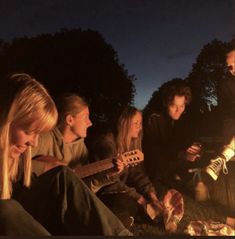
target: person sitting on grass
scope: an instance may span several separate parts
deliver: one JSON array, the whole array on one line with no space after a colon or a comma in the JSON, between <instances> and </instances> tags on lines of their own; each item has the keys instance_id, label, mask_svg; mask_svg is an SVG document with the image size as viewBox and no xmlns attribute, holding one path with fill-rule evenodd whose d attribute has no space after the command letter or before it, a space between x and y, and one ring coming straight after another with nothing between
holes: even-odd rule
<instances>
[{"instance_id":1,"label":"person sitting on grass","mask_svg":"<svg viewBox=\"0 0 235 239\"><path fill-rule=\"evenodd\" d=\"M177 225L183 215L184 210L182 197L180 193L176 191L171 191L166 194L163 201L165 204L160 202L157 196L156 191L151 182L146 174L143 166L143 162L132 167L125 167L119 176L119 181L111 185L103 187L98 193L98 195L103 202L118 216L127 227L131 227L131 226L135 219L138 222L147 222L152 223L151 219L159 219L164 214L166 230L173 232L177 231ZM98 159L124 154L133 150L141 150L142 134L142 112L131 106L126 106L123 110L118 119L116 134L113 134L112 131L97 136L93 141L93 149L91 150L95 155L94 157ZM176 202L173 207L169 201ZM167 204L167 209L163 206Z\"/></svg>"},{"instance_id":2,"label":"person sitting on grass","mask_svg":"<svg viewBox=\"0 0 235 239\"><path fill-rule=\"evenodd\" d=\"M234 160L235 150L235 134L234 130L235 126L235 93L234 89L235 85L235 50L233 45L228 51L226 55L226 63L228 71L226 75L227 77L221 82L218 93L221 99L221 104L220 106L223 111L225 118L222 131L223 133L224 145L222 149L218 154L217 157L213 158L207 166L203 170L203 179L207 187L208 195L207 199L211 199L225 206L228 210L228 216L226 220L227 224L235 227L235 220L234 216L235 212L235 205L234 201L235 197L235 178L234 176L235 172L234 168L235 164Z\"/></svg>"},{"instance_id":3,"label":"person sitting on grass","mask_svg":"<svg viewBox=\"0 0 235 239\"><path fill-rule=\"evenodd\" d=\"M198 160L201 149L200 144L193 144L193 135L188 132L191 131L187 128L187 124L182 125L184 121L181 119L186 107L190 102L192 97L190 88L187 85L184 80L176 78L162 85L159 90L154 93L144 110L143 137L143 152L145 156L145 162L144 162L147 173L151 179L155 182L159 181L163 184L168 186L183 189L192 178L192 174L188 173L188 169L194 168L198 168Z\"/></svg>"},{"instance_id":4,"label":"person sitting on grass","mask_svg":"<svg viewBox=\"0 0 235 239\"><path fill-rule=\"evenodd\" d=\"M56 103L58 111L58 122L55 128L52 130L39 136L38 144L32 149L32 157L36 159L40 156L46 156L44 161L33 160L33 170L38 176L45 172L53 166L53 163L49 163L50 157L47 156L55 157L58 161L54 161L54 166L62 164L68 165L71 169L90 163L89 154L84 140L87 136L87 130L92 124L90 117L89 107L85 99L77 94L68 93L63 95L57 99ZM102 186L110 184L114 182L116 178L115 175L122 171L124 166L120 160L115 161L116 167L108 172L107 173L102 173L88 177L84 179L88 186L93 192L97 192Z\"/></svg>"},{"instance_id":5,"label":"person sitting on grass","mask_svg":"<svg viewBox=\"0 0 235 239\"><path fill-rule=\"evenodd\" d=\"M235 219L234 215L235 211L235 205L234 201L235 195L235 180L234 175L235 171L234 168L235 164L234 160L235 152L235 137L233 137L229 144L225 145L220 153L216 157L211 160L209 165L203 169L202 173L202 177L204 182L207 187L207 192L208 197L205 199L210 199L214 201L218 202L227 208L228 208L226 222L229 226L235 227ZM222 171L224 174L220 175ZM228 172L231 171L231 173Z\"/></svg>"},{"instance_id":6,"label":"person sitting on grass","mask_svg":"<svg viewBox=\"0 0 235 239\"><path fill-rule=\"evenodd\" d=\"M57 112L55 104L45 88L37 81L27 74L22 73L20 74L14 74L1 81L0 94L0 190L0 235L25 236L66 235L132 235L123 225L118 219L88 188L74 173L72 170L65 166L59 166L48 171L44 174L31 180L31 148L36 145L40 133L49 131L54 127L57 121Z\"/></svg>"}]
</instances>

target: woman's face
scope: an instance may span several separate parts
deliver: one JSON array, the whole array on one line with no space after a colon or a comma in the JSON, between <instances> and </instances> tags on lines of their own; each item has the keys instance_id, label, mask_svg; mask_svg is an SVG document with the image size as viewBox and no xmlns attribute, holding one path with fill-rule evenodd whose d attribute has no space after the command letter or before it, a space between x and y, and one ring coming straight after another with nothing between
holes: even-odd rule
<instances>
[{"instance_id":1,"label":"woman's face","mask_svg":"<svg viewBox=\"0 0 235 239\"><path fill-rule=\"evenodd\" d=\"M29 146L36 146L38 142L39 131L38 131L36 126L35 128L35 124L33 124L29 127L17 125L18 124L13 124L10 129L11 134L10 143L10 153L11 157L17 158L18 157L26 151Z\"/></svg>"},{"instance_id":2,"label":"woman's face","mask_svg":"<svg viewBox=\"0 0 235 239\"><path fill-rule=\"evenodd\" d=\"M142 114L140 112L136 112L136 113L132 119L131 121L130 134L132 138L136 138L138 137L140 132L142 129Z\"/></svg>"},{"instance_id":3,"label":"woman's face","mask_svg":"<svg viewBox=\"0 0 235 239\"><path fill-rule=\"evenodd\" d=\"M87 135L87 130L92 124L89 117L89 108L87 107L79 113L74 117L72 117L71 128L71 132L76 136L74 137L78 137L85 138Z\"/></svg>"}]
</instances>

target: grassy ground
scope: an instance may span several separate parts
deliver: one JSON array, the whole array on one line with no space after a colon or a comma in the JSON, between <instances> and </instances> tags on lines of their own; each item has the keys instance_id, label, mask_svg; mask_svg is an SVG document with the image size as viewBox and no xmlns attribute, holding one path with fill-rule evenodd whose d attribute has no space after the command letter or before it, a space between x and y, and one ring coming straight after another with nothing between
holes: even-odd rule
<instances>
[{"instance_id":1,"label":"grassy ground","mask_svg":"<svg viewBox=\"0 0 235 239\"><path fill-rule=\"evenodd\" d=\"M210 219L216 221L224 222L225 218L225 212L224 207L214 202L210 201L200 203L196 201L191 197L183 194L185 206L185 211L184 216L178 226L178 229L176 235L185 235L184 231L189 223L190 221L197 220L208 220ZM160 236L169 235L169 233L165 232L163 224L161 222L155 225L145 224L135 224L133 228L131 229L135 236Z\"/></svg>"},{"instance_id":2,"label":"grassy ground","mask_svg":"<svg viewBox=\"0 0 235 239\"><path fill-rule=\"evenodd\" d=\"M191 221L200 220L211 220L220 222L225 224L226 216L235 217L234 210L235 212L235 195L234 191L235 185L235 161L231 161L226 165L228 166L229 174L225 175L221 172L220 176L218 180L210 184L213 189L213 197L215 201L210 200L202 203L198 202L194 199L194 196L189 193L183 193L184 202L185 210L184 215L181 221L178 226L178 229L176 233L177 236L181 236L186 235L184 232L188 225ZM165 232L163 223L159 223L155 225L145 224L136 224L131 229L135 236L160 236L169 235L169 233ZM230 205L230 208L232 208L233 212L226 207L222 205ZM210 148L218 148L218 146L213 144ZM166 191L166 188L163 188L162 192ZM154 185L158 188L159 188L159 185ZM210 138L210 142L212 141Z\"/></svg>"},{"instance_id":3,"label":"grassy ground","mask_svg":"<svg viewBox=\"0 0 235 239\"><path fill-rule=\"evenodd\" d=\"M179 236L186 235L184 232L188 225L191 221L200 220L210 221L209 220L225 223L227 216L235 217L234 211L235 209L235 195L234 191L235 185L235 161L227 163L229 174L226 175L221 172L221 173L217 181L206 181L206 178L204 176L204 180L207 185L210 183L212 191L210 190L211 197L214 200L208 200L205 202L199 202L194 199L194 193L187 191L181 191L184 199L184 215L178 226L178 229L176 233ZM154 225L146 224L138 224L136 223L132 229L134 235L139 236L160 236L169 235L164 229L164 225L161 221L160 223ZM154 183L156 190L157 188L159 198L162 199L165 194L168 188L163 186L159 183ZM192 184L189 188L194 188ZM226 206L229 205L229 207Z\"/></svg>"}]
</instances>

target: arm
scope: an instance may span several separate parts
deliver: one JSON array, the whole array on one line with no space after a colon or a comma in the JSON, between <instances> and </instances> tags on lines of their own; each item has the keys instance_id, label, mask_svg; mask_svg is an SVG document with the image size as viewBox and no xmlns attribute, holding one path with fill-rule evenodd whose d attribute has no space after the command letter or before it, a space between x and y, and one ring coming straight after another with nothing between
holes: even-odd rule
<instances>
[{"instance_id":1,"label":"arm","mask_svg":"<svg viewBox=\"0 0 235 239\"><path fill-rule=\"evenodd\" d=\"M162 212L163 208L156 194L155 188L153 186L147 175L145 173L144 169L143 164L140 164L132 168L129 168L129 173L128 177L127 184L133 186L140 195L144 195L139 198L137 202L143 206L146 211L147 209L147 204L149 203L160 213Z\"/></svg>"},{"instance_id":2,"label":"arm","mask_svg":"<svg viewBox=\"0 0 235 239\"><path fill-rule=\"evenodd\" d=\"M66 166L66 164L54 157L50 156L36 156L32 162L32 172L39 176L44 173L58 166Z\"/></svg>"},{"instance_id":3,"label":"arm","mask_svg":"<svg viewBox=\"0 0 235 239\"><path fill-rule=\"evenodd\" d=\"M155 190L151 182L148 177L145 173L143 165L143 163L140 164L136 166L128 168L128 172L127 185L132 186L130 187L135 187L137 191L138 192L142 195L149 195L150 191L151 192L155 193Z\"/></svg>"},{"instance_id":4,"label":"arm","mask_svg":"<svg viewBox=\"0 0 235 239\"><path fill-rule=\"evenodd\" d=\"M173 131L171 123L167 117L163 115L157 114L152 114L146 121L144 126L143 149L145 159L144 162L148 174L151 178L160 177L164 177L168 174L167 171L171 171L175 168L174 164L179 161L177 157L178 155L178 149L176 145L175 139L173 137Z\"/></svg>"}]
</instances>

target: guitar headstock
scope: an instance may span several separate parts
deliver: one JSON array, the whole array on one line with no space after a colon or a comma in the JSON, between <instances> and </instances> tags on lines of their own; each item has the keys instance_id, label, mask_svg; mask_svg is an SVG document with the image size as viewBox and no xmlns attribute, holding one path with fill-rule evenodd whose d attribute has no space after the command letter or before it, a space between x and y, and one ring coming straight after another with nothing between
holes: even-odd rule
<instances>
[{"instance_id":1,"label":"guitar headstock","mask_svg":"<svg viewBox=\"0 0 235 239\"><path fill-rule=\"evenodd\" d=\"M142 152L138 149L134 149L136 150L129 151L121 154L120 157L124 164L124 165L129 166L134 166L140 163L144 160L144 156Z\"/></svg>"}]
</instances>

